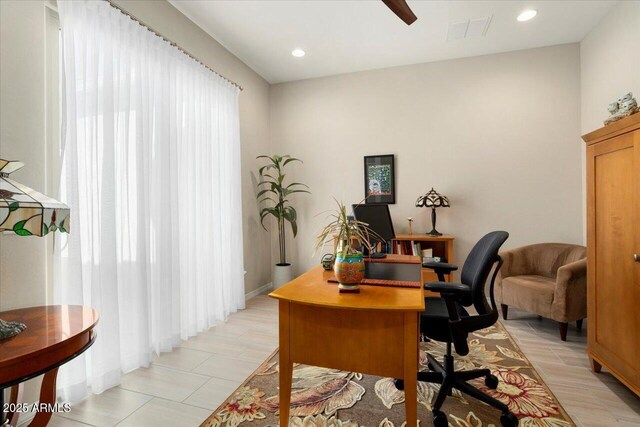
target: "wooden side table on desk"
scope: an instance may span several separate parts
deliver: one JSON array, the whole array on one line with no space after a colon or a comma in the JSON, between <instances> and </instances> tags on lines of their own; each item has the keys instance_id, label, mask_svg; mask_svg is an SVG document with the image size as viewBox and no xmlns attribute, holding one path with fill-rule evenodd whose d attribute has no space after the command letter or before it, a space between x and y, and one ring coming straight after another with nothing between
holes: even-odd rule
<instances>
[{"instance_id":1,"label":"wooden side table on desk","mask_svg":"<svg viewBox=\"0 0 640 427\"><path fill-rule=\"evenodd\" d=\"M338 293L337 283L328 282L334 276L332 271L323 271L321 266L317 266L268 295L279 300L279 377L280 427L289 426L289 416L293 363L299 363L387 377L403 379L404 383L407 426L417 426L417 390L419 315L424 309L424 299L421 287L409 288L361 285L359 293ZM418 281L420 272L417 257L408 257L410 262L376 262L377 278Z\"/></svg>"},{"instance_id":2,"label":"wooden side table on desk","mask_svg":"<svg viewBox=\"0 0 640 427\"><path fill-rule=\"evenodd\" d=\"M6 414L9 425L16 426L19 413L14 410L20 399L22 383L37 376L44 374L40 392L39 405L43 405L45 410L37 412L29 427L42 427L49 423L56 400L56 380L58 368L87 350L94 343L96 336L94 329L99 317L94 309L80 306L52 305L19 309L0 313L0 318L6 321L18 321L27 325L27 329L14 337L0 341L0 392L6 388L11 388L10 410Z\"/></svg>"}]
</instances>

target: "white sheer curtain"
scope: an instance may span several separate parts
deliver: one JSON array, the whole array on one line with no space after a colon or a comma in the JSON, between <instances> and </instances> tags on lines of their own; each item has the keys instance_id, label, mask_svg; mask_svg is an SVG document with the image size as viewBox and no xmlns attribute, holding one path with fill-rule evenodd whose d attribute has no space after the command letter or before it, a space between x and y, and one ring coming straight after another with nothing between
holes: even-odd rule
<instances>
[{"instance_id":1,"label":"white sheer curtain","mask_svg":"<svg viewBox=\"0 0 640 427\"><path fill-rule=\"evenodd\" d=\"M54 299L57 303L90 305L100 312L97 341L85 357L79 358L62 371L58 381L62 399L76 401L85 396L89 386L96 394L119 383L121 373L148 365L154 352L167 351L183 340L225 319L229 313L244 307L244 301L238 89L103 1L58 1L63 40L63 165L60 196L71 208L71 233L67 239L58 239L59 250L55 265Z\"/></svg>"}]
</instances>

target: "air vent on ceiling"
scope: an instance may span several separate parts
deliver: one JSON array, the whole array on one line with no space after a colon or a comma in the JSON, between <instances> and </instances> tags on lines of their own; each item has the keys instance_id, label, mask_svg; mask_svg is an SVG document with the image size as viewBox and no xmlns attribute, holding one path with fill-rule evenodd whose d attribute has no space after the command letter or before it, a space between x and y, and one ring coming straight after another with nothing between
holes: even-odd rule
<instances>
[{"instance_id":1,"label":"air vent on ceiling","mask_svg":"<svg viewBox=\"0 0 640 427\"><path fill-rule=\"evenodd\" d=\"M467 38L481 37L486 35L492 19L492 15L475 19L470 19L461 21L451 22L448 28L447 41L464 39Z\"/></svg>"}]
</instances>

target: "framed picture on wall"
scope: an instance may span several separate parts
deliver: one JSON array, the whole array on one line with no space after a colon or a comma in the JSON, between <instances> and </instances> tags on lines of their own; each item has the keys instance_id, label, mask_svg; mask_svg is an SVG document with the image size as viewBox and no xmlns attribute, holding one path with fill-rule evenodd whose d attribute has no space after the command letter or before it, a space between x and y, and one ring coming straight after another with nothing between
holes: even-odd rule
<instances>
[{"instance_id":1,"label":"framed picture on wall","mask_svg":"<svg viewBox=\"0 0 640 427\"><path fill-rule=\"evenodd\" d=\"M364 173L365 203L370 204L395 204L395 184L394 155L392 154L386 155L364 156Z\"/></svg>"}]
</instances>

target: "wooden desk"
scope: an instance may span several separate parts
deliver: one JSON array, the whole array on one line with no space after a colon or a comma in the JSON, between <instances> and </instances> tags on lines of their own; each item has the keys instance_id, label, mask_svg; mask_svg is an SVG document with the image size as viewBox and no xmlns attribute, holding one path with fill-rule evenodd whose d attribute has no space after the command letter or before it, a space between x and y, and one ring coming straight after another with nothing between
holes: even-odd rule
<instances>
[{"instance_id":1,"label":"wooden desk","mask_svg":"<svg viewBox=\"0 0 640 427\"><path fill-rule=\"evenodd\" d=\"M293 363L297 363L381 376L404 379L407 426L417 426L417 390L419 315L425 309L422 288L398 288L378 286L362 286L359 294L339 294L336 284L327 282L334 272L325 272L320 265L319 265L268 295L279 300L279 375L280 427L286 427L289 423L289 417ZM398 264L386 263L391 268Z\"/></svg>"},{"instance_id":2,"label":"wooden desk","mask_svg":"<svg viewBox=\"0 0 640 427\"><path fill-rule=\"evenodd\" d=\"M73 359L90 347L97 338L93 329L98 321L98 313L90 308L79 306L41 306L9 311L0 313L0 318L7 321L18 321L27 325L27 329L12 338L0 341L0 391L11 386L11 402L14 406L20 399L22 382L40 375L45 374L41 387L39 403L53 406L56 401L56 379L59 366ZM47 411L38 411L28 427L47 426L52 413ZM18 412L8 412L7 415L10 425L17 425Z\"/></svg>"}]
</instances>

